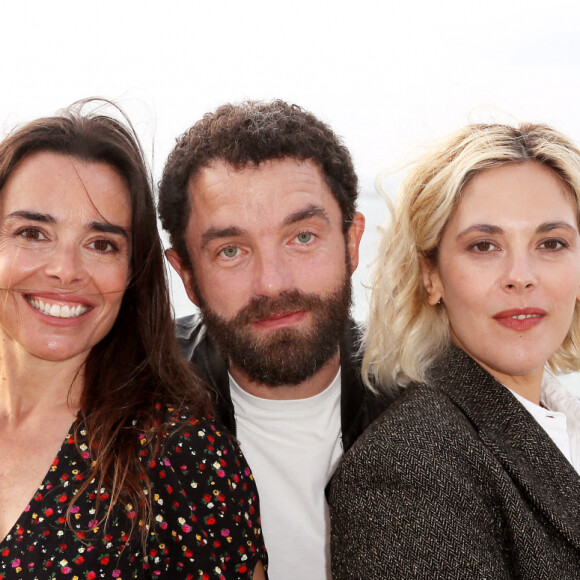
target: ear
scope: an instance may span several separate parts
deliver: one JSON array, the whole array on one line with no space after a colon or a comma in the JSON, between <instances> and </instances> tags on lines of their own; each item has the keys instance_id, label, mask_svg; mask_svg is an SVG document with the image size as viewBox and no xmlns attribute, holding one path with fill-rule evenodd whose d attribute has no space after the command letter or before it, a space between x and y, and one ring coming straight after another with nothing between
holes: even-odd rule
<instances>
[{"instance_id":1,"label":"ear","mask_svg":"<svg viewBox=\"0 0 580 580\"><path fill-rule=\"evenodd\" d=\"M428 303L432 306L436 306L443 297L443 287L438 270L436 265L422 255L419 255L420 272L423 285L428 296Z\"/></svg>"},{"instance_id":2,"label":"ear","mask_svg":"<svg viewBox=\"0 0 580 580\"><path fill-rule=\"evenodd\" d=\"M359 263L359 249L360 243L365 227L365 218L362 213L356 212L353 217L353 220L348 230L347 235L348 253L349 253L351 269L351 274L355 271Z\"/></svg>"},{"instance_id":3,"label":"ear","mask_svg":"<svg viewBox=\"0 0 580 580\"><path fill-rule=\"evenodd\" d=\"M194 288L193 279L193 275L191 271L188 267L185 267L181 259L177 253L172 247L165 252L166 257L173 268L181 278L188 296L191 301L197 306L199 306L199 302Z\"/></svg>"}]
</instances>

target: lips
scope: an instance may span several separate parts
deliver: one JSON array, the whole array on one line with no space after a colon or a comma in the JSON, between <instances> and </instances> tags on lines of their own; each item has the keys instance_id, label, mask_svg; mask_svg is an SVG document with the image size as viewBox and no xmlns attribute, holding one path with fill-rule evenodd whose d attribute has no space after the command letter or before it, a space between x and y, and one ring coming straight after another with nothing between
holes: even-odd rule
<instances>
[{"instance_id":1,"label":"lips","mask_svg":"<svg viewBox=\"0 0 580 580\"><path fill-rule=\"evenodd\" d=\"M291 326L300 322L301 322L307 313L303 310L287 312L271 315L254 321L254 326L260 328L279 328L287 326Z\"/></svg>"},{"instance_id":2,"label":"lips","mask_svg":"<svg viewBox=\"0 0 580 580\"><path fill-rule=\"evenodd\" d=\"M504 326L516 330L527 330L532 328L539 324L545 317L547 313L543 309L533 308L526 308L522 309L511 309L499 312L493 316L494 319Z\"/></svg>"},{"instance_id":3,"label":"lips","mask_svg":"<svg viewBox=\"0 0 580 580\"><path fill-rule=\"evenodd\" d=\"M25 295L25 298L32 307L39 312L48 316L65 319L77 318L87 313L92 308L88 305L70 302L67 303L63 301L53 301L43 298L36 297L29 295Z\"/></svg>"}]
</instances>

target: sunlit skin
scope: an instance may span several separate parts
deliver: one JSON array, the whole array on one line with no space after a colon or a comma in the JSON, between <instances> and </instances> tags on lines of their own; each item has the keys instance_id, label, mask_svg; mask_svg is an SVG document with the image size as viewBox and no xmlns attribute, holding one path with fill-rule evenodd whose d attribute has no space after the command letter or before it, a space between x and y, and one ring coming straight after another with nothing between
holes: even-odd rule
<instances>
[{"instance_id":1,"label":"sunlit skin","mask_svg":"<svg viewBox=\"0 0 580 580\"><path fill-rule=\"evenodd\" d=\"M91 348L108 333L117 316L129 276L131 206L129 193L124 181L111 166L100 163L88 163L63 155L43 152L29 155L18 165L0 191L0 457L0 538L4 537L23 510L50 466L79 407L79 393L83 378L81 367Z\"/></svg>"},{"instance_id":2,"label":"sunlit skin","mask_svg":"<svg viewBox=\"0 0 580 580\"><path fill-rule=\"evenodd\" d=\"M541 380L545 363L561 345L569 331L574 311L580 298L580 240L578 228L578 212L571 193L555 173L536 162L528 161L484 170L476 175L463 190L461 199L443 234L439 249L437 266L422 264L423 281L433 306L441 299L449 317L452 339L501 383L535 403L539 403Z\"/></svg>"},{"instance_id":3,"label":"sunlit skin","mask_svg":"<svg viewBox=\"0 0 580 580\"><path fill-rule=\"evenodd\" d=\"M305 293L328 294L338 288L346 273L345 250L341 210L316 164L311 161L284 159L264 162L258 166L235 170L220 160L201 170L189 184L192 210L186 233L187 248L194 264L199 291L210 308L225 318L231 318L254 297L276 297L285 291L297 289ZM338 353L314 376L299 386L274 388L251 382L242 369L230 364L230 371L240 386L253 394L266 398L302 398L316 394L328 386L338 371L340 361ZM312 324L312 316L307 310L279 314L253 323L254 333L266 333L285 327L304 328ZM358 264L358 249L364 226L364 217L357 213L348 233L348 250L353 272ZM188 271L173 250L168 250L168 258L183 280L190 299L195 303L199 302Z\"/></svg>"}]
</instances>

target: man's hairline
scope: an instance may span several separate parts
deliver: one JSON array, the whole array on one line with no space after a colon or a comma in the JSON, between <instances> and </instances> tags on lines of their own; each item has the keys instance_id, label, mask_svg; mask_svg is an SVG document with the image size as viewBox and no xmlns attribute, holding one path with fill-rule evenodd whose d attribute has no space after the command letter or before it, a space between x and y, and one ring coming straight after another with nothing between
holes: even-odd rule
<instances>
[{"instance_id":1,"label":"man's hairline","mask_svg":"<svg viewBox=\"0 0 580 580\"><path fill-rule=\"evenodd\" d=\"M185 181L185 191L187 218L185 227L183 229L184 234L189 226L191 218L192 204L194 197L191 190L192 182L200 175L203 170L211 168L216 162L221 162L230 168L235 172L239 172L251 167L257 169L263 164L272 161L281 161L287 159L294 159L297 163L309 161L313 162L321 174L324 183L328 188L330 193L337 203L340 209L343 225L347 219L342 207L341 201L335 192L330 182L329 177L319 162L313 157L307 157L303 158L293 155L286 155L278 157L274 156L269 158L264 159L257 163L250 161L238 166L228 161L223 157L215 156L205 161L190 171ZM355 202L355 211L356 209L356 200Z\"/></svg>"}]
</instances>

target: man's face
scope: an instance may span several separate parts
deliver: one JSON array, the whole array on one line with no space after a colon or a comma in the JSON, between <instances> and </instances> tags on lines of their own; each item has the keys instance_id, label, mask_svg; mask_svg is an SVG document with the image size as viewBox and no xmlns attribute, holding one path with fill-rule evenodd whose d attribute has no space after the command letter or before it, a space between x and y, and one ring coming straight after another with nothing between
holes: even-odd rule
<instances>
[{"instance_id":1,"label":"man's face","mask_svg":"<svg viewBox=\"0 0 580 580\"><path fill-rule=\"evenodd\" d=\"M190 299L199 306L211 336L230 361L230 367L238 368L253 381L269 385L299 384L313 375L335 355L348 315L350 300L350 276L358 264L358 247L364 228L364 217L357 213L345 237L342 230L342 216L340 208L314 162L286 159L268 161L257 166L236 170L220 160L201 170L188 185L192 202L191 215L186 232L186 243L195 276L180 261L174 251L168 250L168 257L182 278Z\"/></svg>"}]
</instances>

